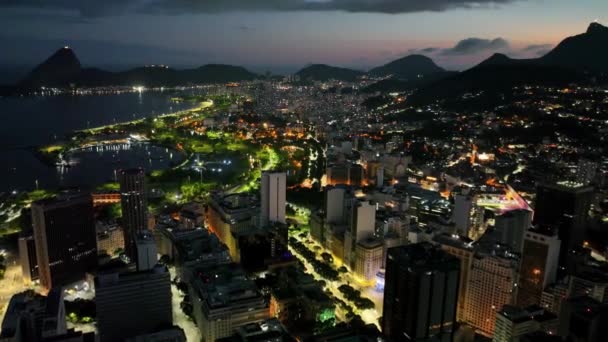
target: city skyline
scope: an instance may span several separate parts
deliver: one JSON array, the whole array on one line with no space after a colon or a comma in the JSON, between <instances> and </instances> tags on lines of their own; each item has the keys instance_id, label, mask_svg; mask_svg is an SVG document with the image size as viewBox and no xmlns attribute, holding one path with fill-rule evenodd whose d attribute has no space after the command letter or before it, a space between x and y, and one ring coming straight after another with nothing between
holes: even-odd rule
<instances>
[{"instance_id":1,"label":"city skyline","mask_svg":"<svg viewBox=\"0 0 608 342\"><path fill-rule=\"evenodd\" d=\"M71 45L82 58L84 65L116 68L147 64L166 64L176 67L197 66L208 63L241 64L256 71L294 72L306 64L321 63L357 68L364 70L412 53L424 54L434 59L440 66L452 70L461 70L472 66L498 51L516 58L530 58L542 55L564 38L582 32L589 22L605 19L598 15L608 10L608 4L600 0L586 0L584 6L564 0L554 1L549 4L545 1L435 1L408 7L411 2L379 1L290 1L284 6L278 6L266 1L229 1L217 6L196 6L196 2L131 1L117 2L112 6L100 6L66 0L42 6L36 1L5 2L0 13L0 43L12 47L0 60L0 65L34 65L60 46Z\"/></svg>"}]
</instances>

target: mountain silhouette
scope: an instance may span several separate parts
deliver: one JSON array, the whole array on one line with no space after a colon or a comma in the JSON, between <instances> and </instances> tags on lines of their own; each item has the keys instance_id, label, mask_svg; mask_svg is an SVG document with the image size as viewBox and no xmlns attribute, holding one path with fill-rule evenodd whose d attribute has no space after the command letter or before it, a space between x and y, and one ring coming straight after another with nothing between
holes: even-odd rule
<instances>
[{"instance_id":1,"label":"mountain silhouette","mask_svg":"<svg viewBox=\"0 0 608 342\"><path fill-rule=\"evenodd\" d=\"M193 69L176 70L163 65L155 65L135 68L120 72L112 72L94 68L83 68L73 50L68 47L60 49L50 57L31 71L17 86L17 92L29 90L43 86L56 87L81 86L117 86L121 85L164 86L211 83L219 83L257 79L257 75L242 67L222 64L209 64Z\"/></svg>"},{"instance_id":2,"label":"mountain silhouette","mask_svg":"<svg viewBox=\"0 0 608 342\"><path fill-rule=\"evenodd\" d=\"M24 81L25 84L30 85L44 85L42 84L55 85L60 84L67 81L76 76L80 73L82 69L81 64L72 49L66 46L58 50L46 60L34 68L28 75Z\"/></svg>"},{"instance_id":3,"label":"mountain silhouette","mask_svg":"<svg viewBox=\"0 0 608 342\"><path fill-rule=\"evenodd\" d=\"M391 76L402 79L411 79L426 75L437 73L445 72L445 69L437 66L431 58L421 55L409 55L388 63L382 66L374 68L369 71L369 74L373 76Z\"/></svg>"},{"instance_id":4,"label":"mountain silhouette","mask_svg":"<svg viewBox=\"0 0 608 342\"><path fill-rule=\"evenodd\" d=\"M537 60L542 64L572 68L589 72L608 72L608 28L598 23L591 23L586 32L578 35L566 38L561 42L551 51Z\"/></svg>"},{"instance_id":5,"label":"mountain silhouette","mask_svg":"<svg viewBox=\"0 0 608 342\"><path fill-rule=\"evenodd\" d=\"M412 103L426 103L439 99L456 98L466 93L482 92L502 92L520 85L541 85L564 86L572 83L587 82L604 73L608 73L608 28L597 23L592 23L585 33L566 38L553 49L542 57L530 59L514 59L502 54L495 54L470 69L421 88L411 98Z\"/></svg>"},{"instance_id":6,"label":"mountain silhouette","mask_svg":"<svg viewBox=\"0 0 608 342\"><path fill-rule=\"evenodd\" d=\"M314 81L320 81L335 80L351 82L364 75L364 72L356 70L322 64L312 64L300 70L295 74L303 80Z\"/></svg>"}]
</instances>

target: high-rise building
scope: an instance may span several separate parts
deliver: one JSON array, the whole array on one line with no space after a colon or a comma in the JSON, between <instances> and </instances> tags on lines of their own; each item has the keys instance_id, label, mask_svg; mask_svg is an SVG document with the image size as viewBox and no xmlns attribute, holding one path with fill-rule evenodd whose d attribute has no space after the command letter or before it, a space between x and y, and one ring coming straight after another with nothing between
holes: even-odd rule
<instances>
[{"instance_id":1,"label":"high-rise building","mask_svg":"<svg viewBox=\"0 0 608 342\"><path fill-rule=\"evenodd\" d=\"M86 272L93 270L97 265L96 231L94 223L92 198L90 194L78 193L64 193L57 197L34 202L32 206L32 219L39 276L42 287L48 290L53 287L65 285L84 278Z\"/></svg>"},{"instance_id":2,"label":"high-rise building","mask_svg":"<svg viewBox=\"0 0 608 342\"><path fill-rule=\"evenodd\" d=\"M269 318L270 310L263 297L259 292L253 280L249 279L238 264L218 264L191 268L190 272L189 296L192 298L194 319L201 332L204 341L215 341L221 338L231 336L236 328L251 323L260 322Z\"/></svg>"},{"instance_id":3,"label":"high-rise building","mask_svg":"<svg viewBox=\"0 0 608 342\"><path fill-rule=\"evenodd\" d=\"M30 290L12 296L10 300L1 326L0 341L21 342L32 342L41 341L65 334L67 330L66 315L63 297L63 289L60 287L51 290L47 297L42 296Z\"/></svg>"},{"instance_id":4,"label":"high-rise building","mask_svg":"<svg viewBox=\"0 0 608 342\"><path fill-rule=\"evenodd\" d=\"M466 307L466 297L469 278L469 272L472 266L474 251L472 243L470 239L456 235L439 235L434 238L435 242L439 243L442 249L460 260L460 272L458 298L457 321L461 322L464 321L464 315Z\"/></svg>"},{"instance_id":5,"label":"high-rise building","mask_svg":"<svg viewBox=\"0 0 608 342\"><path fill-rule=\"evenodd\" d=\"M99 254L106 254L111 256L116 254L118 252L124 252L125 243L124 240L124 232L122 228L116 223L107 223L97 222L96 226L97 236L97 249Z\"/></svg>"},{"instance_id":6,"label":"high-rise building","mask_svg":"<svg viewBox=\"0 0 608 342\"><path fill-rule=\"evenodd\" d=\"M165 266L157 265L152 269L138 272L101 274L97 276L95 280L97 323L100 342L116 341L131 337L154 332L163 327L169 327L173 325L170 275Z\"/></svg>"},{"instance_id":7,"label":"high-rise building","mask_svg":"<svg viewBox=\"0 0 608 342\"><path fill-rule=\"evenodd\" d=\"M156 265L158 261L157 252L157 246L154 237L151 233L141 233L137 235L136 244L136 249L137 253L136 262L138 271L142 271L152 269Z\"/></svg>"},{"instance_id":8,"label":"high-rise building","mask_svg":"<svg viewBox=\"0 0 608 342\"><path fill-rule=\"evenodd\" d=\"M586 266L572 274L569 279L568 293L570 297L587 296L603 304L608 304L608 274L605 269L597 268L589 266Z\"/></svg>"},{"instance_id":9,"label":"high-rise building","mask_svg":"<svg viewBox=\"0 0 608 342\"><path fill-rule=\"evenodd\" d=\"M458 259L429 243L421 243L389 249L386 270L382 329L384 334L390 339L396 341L452 341L455 329L460 263Z\"/></svg>"},{"instance_id":10,"label":"high-rise building","mask_svg":"<svg viewBox=\"0 0 608 342\"><path fill-rule=\"evenodd\" d=\"M381 240L372 238L368 238L361 241L356 244L356 249L355 274L367 282L374 282L377 273L382 266L383 260L383 244Z\"/></svg>"},{"instance_id":11,"label":"high-rise building","mask_svg":"<svg viewBox=\"0 0 608 342\"><path fill-rule=\"evenodd\" d=\"M570 251L574 248L582 246L586 232L585 230L589 211L593 195L593 188L580 183L568 182L560 182L556 184L539 184L537 187L536 202L534 218L534 224L541 226L550 226L557 227L558 231L558 237L562 244L560 250L559 262L560 266L566 265L567 257Z\"/></svg>"},{"instance_id":12,"label":"high-rise building","mask_svg":"<svg viewBox=\"0 0 608 342\"><path fill-rule=\"evenodd\" d=\"M454 207L452 220L454 221L457 234L463 236L468 236L470 225L471 227L471 215L473 208L475 204L473 194L454 194Z\"/></svg>"},{"instance_id":13,"label":"high-rise building","mask_svg":"<svg viewBox=\"0 0 608 342\"><path fill-rule=\"evenodd\" d=\"M285 223L286 197L286 173L282 172L269 172L262 172L261 183L261 201L260 205L261 209L261 224L266 225L273 222L281 223Z\"/></svg>"},{"instance_id":14,"label":"high-rise building","mask_svg":"<svg viewBox=\"0 0 608 342\"><path fill-rule=\"evenodd\" d=\"M540 306L544 309L555 314L559 314L561 310L561 306L568 296L568 285L561 283L556 283L545 288L541 295Z\"/></svg>"},{"instance_id":15,"label":"high-rise building","mask_svg":"<svg viewBox=\"0 0 608 342\"><path fill-rule=\"evenodd\" d=\"M371 203L368 201L361 201L357 199L350 200L353 201L350 218L349 227L344 236L344 258L346 263L352 268L354 268L356 260L356 246L357 242L367 239L373 236L375 231L376 205Z\"/></svg>"},{"instance_id":16,"label":"high-rise building","mask_svg":"<svg viewBox=\"0 0 608 342\"><path fill-rule=\"evenodd\" d=\"M145 184L145 173L143 169L140 168L130 169L119 170L118 179L120 187L123 229L124 231L125 252L129 257L134 259L136 255L135 242L138 234L147 230L147 196Z\"/></svg>"},{"instance_id":17,"label":"high-rise building","mask_svg":"<svg viewBox=\"0 0 608 342\"><path fill-rule=\"evenodd\" d=\"M212 194L207 213L207 220L209 229L229 248L231 258L236 262L239 262L240 255L237 238L239 234L256 226L256 222L259 218L260 210L259 202L255 196L244 193L240 193L227 195L219 193Z\"/></svg>"},{"instance_id":18,"label":"high-rise building","mask_svg":"<svg viewBox=\"0 0 608 342\"><path fill-rule=\"evenodd\" d=\"M469 272L469 280L467 289L464 319L467 323L482 333L487 336L492 336L494 332L496 316L496 312L502 308L505 304L514 304L516 294L517 270L520 262L512 256L500 251L488 251L490 252L478 253L474 256L471 269Z\"/></svg>"},{"instance_id":19,"label":"high-rise building","mask_svg":"<svg viewBox=\"0 0 608 342\"><path fill-rule=\"evenodd\" d=\"M522 336L531 333L540 331L549 334L555 335L557 332L557 328L559 321L557 316L537 306L532 306L525 308L517 307L509 305L505 305L501 310L497 312L495 332L492 341L495 342L518 342Z\"/></svg>"},{"instance_id":20,"label":"high-rise building","mask_svg":"<svg viewBox=\"0 0 608 342\"><path fill-rule=\"evenodd\" d=\"M549 230L534 229L526 232L523 247L519 277L517 304L523 307L531 305L540 305L542 294L545 288L556 281L560 246L560 242L556 234L554 234Z\"/></svg>"},{"instance_id":21,"label":"high-rise building","mask_svg":"<svg viewBox=\"0 0 608 342\"><path fill-rule=\"evenodd\" d=\"M345 218L345 214L344 212L345 206L346 188L342 186L336 186L334 187L327 187L325 191L325 204L326 222L336 224L343 223Z\"/></svg>"},{"instance_id":22,"label":"high-rise building","mask_svg":"<svg viewBox=\"0 0 608 342\"><path fill-rule=\"evenodd\" d=\"M30 284L35 281L39 279L38 265L36 253L36 248L33 234L30 230L29 232L21 234L18 241L19 257L19 261L22 271L22 277L25 284Z\"/></svg>"},{"instance_id":23,"label":"high-rise building","mask_svg":"<svg viewBox=\"0 0 608 342\"><path fill-rule=\"evenodd\" d=\"M525 209L517 209L515 210L511 210L495 217L495 222L494 229L498 239L503 244L510 246L514 252L521 253L523 248L524 236L526 232L530 227L532 220L533 212Z\"/></svg>"},{"instance_id":24,"label":"high-rise building","mask_svg":"<svg viewBox=\"0 0 608 342\"><path fill-rule=\"evenodd\" d=\"M598 167L597 163L588 159L580 159L577 166L576 181L579 183L586 185L590 184L595 178L597 173Z\"/></svg>"},{"instance_id":25,"label":"high-rise building","mask_svg":"<svg viewBox=\"0 0 608 342\"><path fill-rule=\"evenodd\" d=\"M580 342L599 342L606 341L606 328L608 324L608 304L601 303L587 296L570 298L563 303L559 316L559 324L558 335L565 337L567 341Z\"/></svg>"}]
</instances>

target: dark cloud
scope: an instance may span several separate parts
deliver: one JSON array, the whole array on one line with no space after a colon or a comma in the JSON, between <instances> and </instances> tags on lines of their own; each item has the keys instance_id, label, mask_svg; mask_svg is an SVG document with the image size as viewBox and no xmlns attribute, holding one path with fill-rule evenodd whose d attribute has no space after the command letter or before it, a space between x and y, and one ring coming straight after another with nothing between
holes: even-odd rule
<instances>
[{"instance_id":1,"label":"dark cloud","mask_svg":"<svg viewBox=\"0 0 608 342\"><path fill-rule=\"evenodd\" d=\"M514 2L516 0L0 0L0 7L22 7L52 9L70 10L86 17L95 17L132 12L139 12L165 14L230 12L237 11L339 11L396 14L429 11L443 11L460 8L478 8Z\"/></svg>"},{"instance_id":2,"label":"dark cloud","mask_svg":"<svg viewBox=\"0 0 608 342\"><path fill-rule=\"evenodd\" d=\"M550 44L532 44L534 45L529 45L523 48L522 51L534 51L551 49L554 46Z\"/></svg>"},{"instance_id":3,"label":"dark cloud","mask_svg":"<svg viewBox=\"0 0 608 342\"><path fill-rule=\"evenodd\" d=\"M521 50L523 54L533 55L537 57L543 56L544 55L548 53L553 47L553 45L549 44L534 44L525 47Z\"/></svg>"},{"instance_id":4,"label":"dark cloud","mask_svg":"<svg viewBox=\"0 0 608 342\"><path fill-rule=\"evenodd\" d=\"M443 49L436 47L428 47L426 48L413 48L408 50L407 53L411 54L415 54L432 55L436 53L441 51Z\"/></svg>"},{"instance_id":5,"label":"dark cloud","mask_svg":"<svg viewBox=\"0 0 608 342\"><path fill-rule=\"evenodd\" d=\"M510 45L508 41L502 38L489 39L473 38L467 38L458 42L454 47L442 50L440 54L447 55L471 55L487 51L505 51L510 49Z\"/></svg>"}]
</instances>

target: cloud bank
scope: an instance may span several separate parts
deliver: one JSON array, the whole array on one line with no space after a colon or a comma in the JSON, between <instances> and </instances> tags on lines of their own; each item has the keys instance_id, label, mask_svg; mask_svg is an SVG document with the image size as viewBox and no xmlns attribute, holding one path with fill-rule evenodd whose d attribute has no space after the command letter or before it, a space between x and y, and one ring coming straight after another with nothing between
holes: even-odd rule
<instances>
[{"instance_id":1,"label":"cloud bank","mask_svg":"<svg viewBox=\"0 0 608 342\"><path fill-rule=\"evenodd\" d=\"M213 13L243 11L340 11L358 13L377 13L392 14L422 12L428 11L439 12L453 9L489 7L513 2L517 0L102 0L1 0L0 7L27 8L72 11L83 17L97 17L134 12L158 14Z\"/></svg>"}]
</instances>

